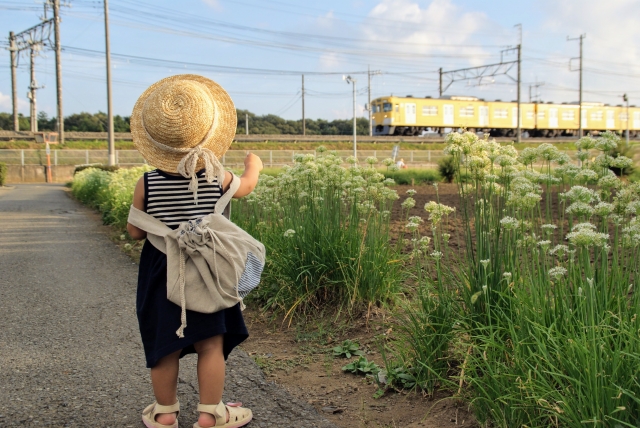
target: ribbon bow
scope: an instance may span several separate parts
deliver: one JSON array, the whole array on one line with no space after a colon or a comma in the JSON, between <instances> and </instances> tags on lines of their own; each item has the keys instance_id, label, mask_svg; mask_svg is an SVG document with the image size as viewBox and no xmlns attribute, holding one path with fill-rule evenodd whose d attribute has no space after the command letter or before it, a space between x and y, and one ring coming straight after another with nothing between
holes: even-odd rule
<instances>
[{"instance_id":1,"label":"ribbon bow","mask_svg":"<svg viewBox=\"0 0 640 428\"><path fill-rule=\"evenodd\" d=\"M198 145L190 150L180 161L177 167L177 171L183 176L191 179L188 189L193 192L195 203L197 206L197 202L198 179L196 169L197 164L199 159L202 158L205 165L205 178L210 184L215 178L221 186L224 179L225 172L224 168L213 152L209 148L204 148Z\"/></svg>"}]
</instances>

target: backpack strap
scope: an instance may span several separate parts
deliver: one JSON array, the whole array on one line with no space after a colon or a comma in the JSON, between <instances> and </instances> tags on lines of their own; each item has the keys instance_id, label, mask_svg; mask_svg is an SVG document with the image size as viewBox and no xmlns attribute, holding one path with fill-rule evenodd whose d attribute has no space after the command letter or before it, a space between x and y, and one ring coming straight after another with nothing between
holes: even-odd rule
<instances>
[{"instance_id":1,"label":"backpack strap","mask_svg":"<svg viewBox=\"0 0 640 428\"><path fill-rule=\"evenodd\" d=\"M132 205L131 205L127 222L147 232L147 238L157 249L166 254L166 249L165 236L173 230L159 220L143 211L139 210Z\"/></svg>"},{"instance_id":2,"label":"backpack strap","mask_svg":"<svg viewBox=\"0 0 640 428\"><path fill-rule=\"evenodd\" d=\"M218 200L215 205L214 212L216 214L222 214L224 210L227 206L232 198L235 194L240 186L241 182L240 178L235 175L236 174L231 173L232 175L232 180L229 188Z\"/></svg>"}]
</instances>

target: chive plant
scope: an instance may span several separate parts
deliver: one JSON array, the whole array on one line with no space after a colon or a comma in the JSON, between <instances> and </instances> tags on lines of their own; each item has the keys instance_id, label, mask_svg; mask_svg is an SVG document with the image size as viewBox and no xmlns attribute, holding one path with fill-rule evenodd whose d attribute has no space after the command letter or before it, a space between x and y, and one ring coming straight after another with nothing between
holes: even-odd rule
<instances>
[{"instance_id":1,"label":"chive plant","mask_svg":"<svg viewBox=\"0 0 640 428\"><path fill-rule=\"evenodd\" d=\"M390 245L390 211L394 200L398 198L397 192L387 187L395 182L386 178L375 169L378 159L368 158L365 166L359 166L354 158L347 158L348 167L342 166L343 160L334 153L318 148L318 154L297 155L293 167L284 167L284 172L276 177L262 176L255 191L247 197L234 202L233 219L266 245L267 263L261 285L254 295L271 307L280 309L289 317L313 308L335 308L348 310L369 305L384 305L394 302L401 291L404 278L403 259L399 245Z\"/></svg>"},{"instance_id":2,"label":"chive plant","mask_svg":"<svg viewBox=\"0 0 640 428\"><path fill-rule=\"evenodd\" d=\"M413 306L403 328L417 336L425 324L432 330L416 343L404 340L398 355L417 374L417 384L429 388L437 378L442 386L456 386L458 393L470 399L479 421L487 426L513 427L582 426L640 427L640 322L638 315L640 300L634 288L640 264L640 184L626 184L610 172L612 167L623 168L632 162L627 158L610 156L620 139L610 132L598 138L586 137L577 142L579 165L551 145L544 144L536 149L527 148L519 154L512 146L479 139L473 133L450 133L446 151L455 158L464 243L462 254L442 250L448 240L434 222L430 268L437 272L421 277L422 291L418 299L432 301ZM444 358L450 367L458 366L455 375L447 372ZM439 204L434 201L425 209L434 211ZM436 338L447 340L449 344L433 343ZM447 352L433 353L444 348Z\"/></svg>"}]
</instances>

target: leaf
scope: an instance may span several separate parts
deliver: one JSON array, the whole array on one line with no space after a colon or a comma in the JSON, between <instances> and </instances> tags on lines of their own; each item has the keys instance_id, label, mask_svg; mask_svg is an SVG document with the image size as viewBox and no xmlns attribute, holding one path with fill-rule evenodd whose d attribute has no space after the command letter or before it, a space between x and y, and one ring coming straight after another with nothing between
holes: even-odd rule
<instances>
[{"instance_id":1,"label":"leaf","mask_svg":"<svg viewBox=\"0 0 640 428\"><path fill-rule=\"evenodd\" d=\"M471 296L471 304L475 304L477 300L483 292L481 291L479 291L477 292Z\"/></svg>"}]
</instances>

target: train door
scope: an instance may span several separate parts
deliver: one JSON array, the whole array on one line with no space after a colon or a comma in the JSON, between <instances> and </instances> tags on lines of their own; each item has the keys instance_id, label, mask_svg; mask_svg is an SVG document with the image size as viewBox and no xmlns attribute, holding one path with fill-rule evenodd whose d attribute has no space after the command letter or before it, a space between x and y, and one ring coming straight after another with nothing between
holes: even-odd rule
<instances>
[{"instance_id":1,"label":"train door","mask_svg":"<svg viewBox=\"0 0 640 428\"><path fill-rule=\"evenodd\" d=\"M606 113L606 127L607 129L611 129L615 128L614 111L612 110L607 110Z\"/></svg>"},{"instance_id":2,"label":"train door","mask_svg":"<svg viewBox=\"0 0 640 428\"><path fill-rule=\"evenodd\" d=\"M453 125L454 123L454 106L445 104L444 106L443 104L443 124L446 125Z\"/></svg>"},{"instance_id":3,"label":"train door","mask_svg":"<svg viewBox=\"0 0 640 428\"><path fill-rule=\"evenodd\" d=\"M479 126L483 127L484 126L488 126L489 122L489 110L488 106L480 106L479 109Z\"/></svg>"},{"instance_id":4,"label":"train door","mask_svg":"<svg viewBox=\"0 0 640 428\"><path fill-rule=\"evenodd\" d=\"M557 128L558 126L558 109L556 108L551 108L549 109L549 113L548 126L551 128Z\"/></svg>"},{"instance_id":5,"label":"train door","mask_svg":"<svg viewBox=\"0 0 640 428\"><path fill-rule=\"evenodd\" d=\"M518 122L518 109L517 107L513 107L512 110L512 126L513 128L517 128Z\"/></svg>"},{"instance_id":6,"label":"train door","mask_svg":"<svg viewBox=\"0 0 640 428\"><path fill-rule=\"evenodd\" d=\"M415 124L416 122L416 104L414 103L406 103L405 106L405 123L408 124Z\"/></svg>"}]
</instances>

